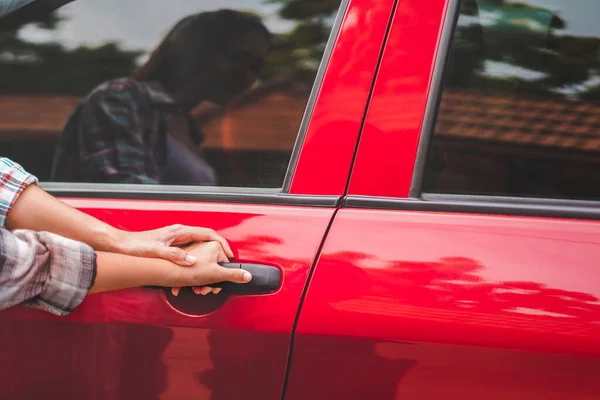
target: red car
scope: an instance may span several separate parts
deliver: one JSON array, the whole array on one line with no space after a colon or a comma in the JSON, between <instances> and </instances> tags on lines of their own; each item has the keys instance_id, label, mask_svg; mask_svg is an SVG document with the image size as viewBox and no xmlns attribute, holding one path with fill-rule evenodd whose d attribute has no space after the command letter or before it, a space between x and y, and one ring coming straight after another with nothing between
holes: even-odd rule
<instances>
[{"instance_id":1,"label":"red car","mask_svg":"<svg viewBox=\"0 0 600 400\"><path fill-rule=\"evenodd\" d=\"M212 227L229 240L238 261L279 268L282 279L276 291L263 294L196 296L189 290L174 298L168 291L146 288L90 296L71 316L62 319L32 309L14 308L0 313L0 398L113 399L413 399L600 399L600 24L600 2L560 0L352 0L316 2L296 0L264 3L256 0L254 9L280 18L272 27L276 63L282 54L299 56L291 79L270 78L222 112L201 109L196 114L206 133L204 156L222 178L220 187L43 182L43 187L72 206L125 230L145 230L178 223ZM84 90L60 87L61 68L38 70L24 59L29 79L18 79L25 67L7 56L0 59L0 151L47 181L48 166L62 126ZM131 16L125 2L73 3L62 14L87 21L56 33L49 40L63 40L59 55L72 58L79 28L84 36L98 28L107 37L122 25L139 27L138 37L123 29L123 36L139 38L156 15L146 9L166 7L149 1ZM27 26L14 37L35 44L35 27ZM106 44L99 62L126 53ZM71 71L82 71L92 65L80 60ZM305 45L310 32L317 38ZM66 81L82 79L79 72Z\"/></svg>"}]
</instances>

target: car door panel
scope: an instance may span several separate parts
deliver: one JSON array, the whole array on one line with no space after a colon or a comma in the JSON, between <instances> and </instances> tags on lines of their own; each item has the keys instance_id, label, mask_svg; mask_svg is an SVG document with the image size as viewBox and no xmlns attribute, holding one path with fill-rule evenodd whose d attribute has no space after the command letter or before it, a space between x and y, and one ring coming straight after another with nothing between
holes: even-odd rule
<instances>
[{"instance_id":1,"label":"car door panel","mask_svg":"<svg viewBox=\"0 0 600 400\"><path fill-rule=\"evenodd\" d=\"M3 364L22 366L7 369L0 390L0 398L26 398L43 395L55 398L159 398L242 398L248 393L254 398L275 399L280 397L287 363L290 335L308 272L333 214L333 208L155 201L70 199L70 204L117 227L130 230L145 230L176 223L212 227L229 240L238 260L265 263L282 267L283 283L277 293L254 296L232 296L223 301L224 296L197 296L188 291L177 298L168 295L171 306L166 303L166 296L157 289L136 289L90 296L70 317L63 319L35 310L12 309L4 312L0 321L0 337L7 345L3 350Z\"/></svg>"},{"instance_id":2,"label":"car door panel","mask_svg":"<svg viewBox=\"0 0 600 400\"><path fill-rule=\"evenodd\" d=\"M597 263L600 252L600 222L588 221L390 210L345 209L337 213L316 268L299 318L286 399L374 398L381 399L461 399L596 398L600 393L599 373L600 291L597 281ZM342 286L333 284L342 276L347 284Z\"/></svg>"}]
</instances>

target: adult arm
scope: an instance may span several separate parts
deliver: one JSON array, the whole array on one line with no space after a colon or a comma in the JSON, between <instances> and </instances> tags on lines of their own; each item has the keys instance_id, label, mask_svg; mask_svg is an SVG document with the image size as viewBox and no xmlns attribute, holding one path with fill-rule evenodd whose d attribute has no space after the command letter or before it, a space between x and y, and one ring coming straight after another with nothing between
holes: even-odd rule
<instances>
[{"instance_id":1,"label":"adult arm","mask_svg":"<svg viewBox=\"0 0 600 400\"><path fill-rule=\"evenodd\" d=\"M104 252L96 252L88 245L52 233L23 230L9 231L0 227L0 310L21 304L43 309L57 315L67 315L80 305L88 293L97 293L141 286L202 286L222 281L229 281L243 283L250 281L251 277L246 271L222 268L217 262L227 259L220 244L216 242L205 242L191 246L188 250L196 259L193 265L186 267L178 266L166 260L144 258Z\"/></svg>"},{"instance_id":2,"label":"adult arm","mask_svg":"<svg viewBox=\"0 0 600 400\"><path fill-rule=\"evenodd\" d=\"M142 257L153 257L165 259L181 265L190 265L194 263L194 257L189 255L185 250L176 246L194 242L215 241L221 244L227 256L233 258L233 253L227 241L213 230L208 228L179 225L174 225L154 230L139 232L129 232L117 229L60 201L44 191L36 185L29 185L20 195L12 207L6 218L6 227L11 230L18 229L27 229L35 231L47 231L88 244L95 250Z\"/></svg>"},{"instance_id":3,"label":"adult arm","mask_svg":"<svg viewBox=\"0 0 600 400\"><path fill-rule=\"evenodd\" d=\"M71 207L48 194L36 185L36 178L24 171L22 167L6 158L0 158L0 227L5 225L8 230L22 229L51 232L90 245L94 250L119 253L133 256L162 258L181 265L192 265L195 260L184 250L176 246L194 242L215 241L221 244L227 256L233 258L233 253L227 241L212 229L179 225L174 225L154 230L139 232L129 232L117 229L97 219Z\"/></svg>"}]
</instances>

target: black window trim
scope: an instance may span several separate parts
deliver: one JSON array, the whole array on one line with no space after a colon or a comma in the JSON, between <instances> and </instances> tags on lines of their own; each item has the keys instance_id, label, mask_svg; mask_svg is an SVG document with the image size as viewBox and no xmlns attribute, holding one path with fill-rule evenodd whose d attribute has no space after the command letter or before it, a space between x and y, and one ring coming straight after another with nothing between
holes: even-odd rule
<instances>
[{"instance_id":1,"label":"black window trim","mask_svg":"<svg viewBox=\"0 0 600 400\"><path fill-rule=\"evenodd\" d=\"M350 0L342 0L334 21L307 103L281 188L229 187L127 184L82 183L52 182L46 181L40 182L40 186L53 195L59 197L100 198L152 200L173 200L207 202L225 202L259 204L310 206L323 207L337 207L341 200L341 196L318 196L289 194L292 180L304 142L307 131L334 47L339 35L343 19L347 11Z\"/></svg>"},{"instance_id":2,"label":"black window trim","mask_svg":"<svg viewBox=\"0 0 600 400\"><path fill-rule=\"evenodd\" d=\"M343 199L342 205L348 207L386 209L453 212L491 214L521 216L532 216L600 220L600 201L530 197L428 193L422 192L422 185L427 157L437 118L443 86L444 75L449 59L453 36L458 20L461 0L449 0L448 8L443 26L438 50L435 61L434 69L419 140L408 199L366 197L362 196L351 196Z\"/></svg>"},{"instance_id":3,"label":"black window trim","mask_svg":"<svg viewBox=\"0 0 600 400\"><path fill-rule=\"evenodd\" d=\"M431 194L423 194L421 198L393 198L358 196L349 196L343 199L342 206L348 208L360 208L393 210L479 214L513 216L541 217L590 220L600 220L600 201L585 201L535 198L521 198L494 196Z\"/></svg>"},{"instance_id":4,"label":"black window trim","mask_svg":"<svg viewBox=\"0 0 600 400\"><path fill-rule=\"evenodd\" d=\"M331 207L335 208L339 206L341 198L337 196L296 195L284 193L277 189L234 187L213 187L166 185L125 184L63 183L51 182L43 182L39 185L49 193L57 197L68 198L103 199L163 200L172 201L211 202L276 205L302 206L317 207Z\"/></svg>"}]
</instances>

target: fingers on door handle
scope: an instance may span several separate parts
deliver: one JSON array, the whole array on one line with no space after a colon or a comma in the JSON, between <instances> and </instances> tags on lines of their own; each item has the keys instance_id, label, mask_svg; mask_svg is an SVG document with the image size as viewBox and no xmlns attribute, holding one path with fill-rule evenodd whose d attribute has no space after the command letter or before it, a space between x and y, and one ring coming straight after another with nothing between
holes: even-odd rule
<instances>
[{"instance_id":1,"label":"fingers on door handle","mask_svg":"<svg viewBox=\"0 0 600 400\"><path fill-rule=\"evenodd\" d=\"M273 293L278 290L281 285L281 272L279 268L266 265L250 263L242 263L230 262L228 263L219 263L222 267L227 268L243 269L251 273L252 277L251 281L247 283L242 283L222 282L209 285L213 287L221 287L224 292L234 295L253 295Z\"/></svg>"}]
</instances>

